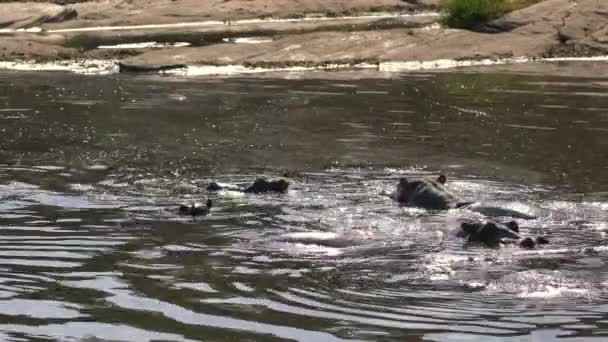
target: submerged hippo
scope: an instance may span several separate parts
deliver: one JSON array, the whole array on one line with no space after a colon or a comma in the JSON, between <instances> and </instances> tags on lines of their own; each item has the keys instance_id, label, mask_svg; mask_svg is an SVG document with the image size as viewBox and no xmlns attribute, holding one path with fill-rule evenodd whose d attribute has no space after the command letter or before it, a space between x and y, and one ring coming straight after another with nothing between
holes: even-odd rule
<instances>
[{"instance_id":1,"label":"submerged hippo","mask_svg":"<svg viewBox=\"0 0 608 342\"><path fill-rule=\"evenodd\" d=\"M505 223L501 223L490 221L485 222L465 222L461 223L461 230L457 236L468 238L468 241L473 242L482 243L491 247L496 247L502 244L519 244L520 247L530 249L542 244L549 244L548 240L544 237L540 236L533 239L530 237L524 237L519 234L519 227L516 221L512 221Z\"/></svg>"},{"instance_id":2,"label":"submerged hippo","mask_svg":"<svg viewBox=\"0 0 608 342\"><path fill-rule=\"evenodd\" d=\"M179 214L184 215L189 215L193 217L193 220L197 216L204 216L208 215L212 206L212 200L209 198L203 206L201 203L193 203L189 205L183 204L179 206L178 210Z\"/></svg>"},{"instance_id":3,"label":"submerged hippo","mask_svg":"<svg viewBox=\"0 0 608 342\"><path fill-rule=\"evenodd\" d=\"M404 178L400 178L395 192L389 196L404 205L419 207L431 210L444 210L460 208L465 208L484 215L492 217L509 217L525 219L534 219L534 216L519 212L514 210L489 206L485 206L479 203L462 201L461 199L447 190L444 185L448 179L445 175L441 175L435 179L425 178L410 180Z\"/></svg>"},{"instance_id":4,"label":"submerged hippo","mask_svg":"<svg viewBox=\"0 0 608 342\"><path fill-rule=\"evenodd\" d=\"M230 190L235 191L239 191L247 193L267 193L269 192L284 193L287 191L290 184L286 179L280 178L268 180L264 178L257 178L252 185L246 188L242 188L234 186L228 185L221 185L215 182L210 183L207 187L208 192L209 191Z\"/></svg>"}]
</instances>

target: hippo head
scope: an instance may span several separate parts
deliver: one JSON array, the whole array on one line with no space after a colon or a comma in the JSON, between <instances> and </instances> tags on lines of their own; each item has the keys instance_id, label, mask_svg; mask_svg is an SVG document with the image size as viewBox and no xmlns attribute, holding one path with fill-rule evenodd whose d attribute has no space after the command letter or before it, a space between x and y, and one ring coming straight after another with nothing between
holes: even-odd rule
<instances>
[{"instance_id":1,"label":"hippo head","mask_svg":"<svg viewBox=\"0 0 608 342\"><path fill-rule=\"evenodd\" d=\"M462 222L461 224L461 228L464 233L466 236L470 236L476 234L483 227L483 223L479 222Z\"/></svg>"},{"instance_id":2,"label":"hippo head","mask_svg":"<svg viewBox=\"0 0 608 342\"><path fill-rule=\"evenodd\" d=\"M519 226L517 222L515 221L511 221L506 223L505 224L506 227L514 232L519 233Z\"/></svg>"},{"instance_id":3,"label":"hippo head","mask_svg":"<svg viewBox=\"0 0 608 342\"><path fill-rule=\"evenodd\" d=\"M461 228L464 236L468 237L469 241L481 242L487 245L494 246L500 244L503 239L519 240L520 236L518 232L519 228L517 222L511 221L503 224L490 221L486 222L465 222L461 223ZM529 240L523 243L529 246Z\"/></svg>"},{"instance_id":4,"label":"hippo head","mask_svg":"<svg viewBox=\"0 0 608 342\"><path fill-rule=\"evenodd\" d=\"M434 184L435 182L441 185L445 184L448 178L444 175L440 175L437 179L433 180L429 179L420 179L409 181L404 177L400 178L397 187L397 200L402 203L408 203L413 193L422 186L430 183L436 187L437 187L437 184Z\"/></svg>"},{"instance_id":5,"label":"hippo head","mask_svg":"<svg viewBox=\"0 0 608 342\"><path fill-rule=\"evenodd\" d=\"M447 179L447 177L445 175L441 174L441 176L440 174L436 180L438 182L443 185L446 183Z\"/></svg>"},{"instance_id":6,"label":"hippo head","mask_svg":"<svg viewBox=\"0 0 608 342\"><path fill-rule=\"evenodd\" d=\"M549 240L545 237L543 236L539 236L535 238L537 239L532 239L531 237L527 237L523 239L519 242L519 245L523 248L531 249L535 248L540 245L549 244Z\"/></svg>"},{"instance_id":7,"label":"hippo head","mask_svg":"<svg viewBox=\"0 0 608 342\"><path fill-rule=\"evenodd\" d=\"M397 200L402 203L404 203L408 202L408 200L412 191L411 188L411 184L413 183L408 183L407 179L405 178L400 178L397 187Z\"/></svg>"},{"instance_id":8,"label":"hippo head","mask_svg":"<svg viewBox=\"0 0 608 342\"><path fill-rule=\"evenodd\" d=\"M272 191L279 192L285 192L287 191L290 184L288 181L282 178L278 178L280 179L272 180L270 183L270 187Z\"/></svg>"},{"instance_id":9,"label":"hippo head","mask_svg":"<svg viewBox=\"0 0 608 342\"><path fill-rule=\"evenodd\" d=\"M288 181L282 178L270 180L270 181L263 178L258 178L249 188L245 189L245 192L254 193L258 193L277 192L282 193L286 192L289 186L290 185Z\"/></svg>"}]
</instances>

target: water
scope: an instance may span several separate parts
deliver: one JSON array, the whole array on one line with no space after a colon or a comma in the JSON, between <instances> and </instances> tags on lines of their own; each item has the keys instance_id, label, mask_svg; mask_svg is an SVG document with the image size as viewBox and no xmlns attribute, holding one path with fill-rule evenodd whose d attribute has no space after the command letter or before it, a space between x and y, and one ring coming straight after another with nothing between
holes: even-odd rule
<instances>
[{"instance_id":1,"label":"water","mask_svg":"<svg viewBox=\"0 0 608 342\"><path fill-rule=\"evenodd\" d=\"M155 76L82 76L59 73L0 73L0 339L8 341L81 340L137 341L272 340L328 341L339 340L455 341L546 341L568 338L584 341L604 340L608 334L608 251L606 244L608 197L608 80L479 73L416 74L388 79L185 79ZM520 222L524 233L547 235L552 243L541 250L525 251L511 246L496 250L468 245L453 235L459 219L473 214L460 211L436 213L398 207L379 192L391 189L399 176L433 175L446 172L450 188L467 200L478 200L536 214L540 219ZM203 187L210 180L245 184L261 174L276 176L286 173L292 177L293 187L287 195L207 194ZM193 221L176 215L179 202L209 197L216 203L210 216Z\"/></svg>"}]
</instances>

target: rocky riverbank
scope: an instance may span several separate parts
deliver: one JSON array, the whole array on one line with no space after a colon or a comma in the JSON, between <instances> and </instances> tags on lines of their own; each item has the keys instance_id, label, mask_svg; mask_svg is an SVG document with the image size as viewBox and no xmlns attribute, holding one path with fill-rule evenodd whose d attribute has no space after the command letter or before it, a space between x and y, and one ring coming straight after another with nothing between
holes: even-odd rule
<instances>
[{"instance_id":1,"label":"rocky riverbank","mask_svg":"<svg viewBox=\"0 0 608 342\"><path fill-rule=\"evenodd\" d=\"M269 2L261 0L225 0L202 2L195 0L134 0L130 1L105 0L62 4L40 2L0 3L0 60L42 62L90 59L118 61L123 71L157 70L190 65L233 66L265 68L351 66L425 62L441 60L459 61L493 59L592 56L608 55L608 2L599 0L546 0L527 8L513 12L484 26L477 32L444 28L437 24L438 14L433 11L438 1L362 0L343 0L330 2L285 0Z\"/></svg>"}]
</instances>

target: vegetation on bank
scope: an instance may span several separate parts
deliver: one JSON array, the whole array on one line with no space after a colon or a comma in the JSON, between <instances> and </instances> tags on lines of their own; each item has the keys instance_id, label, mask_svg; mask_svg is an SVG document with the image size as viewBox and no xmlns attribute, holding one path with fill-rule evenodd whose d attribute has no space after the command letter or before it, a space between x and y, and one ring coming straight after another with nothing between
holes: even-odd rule
<instances>
[{"instance_id":1,"label":"vegetation on bank","mask_svg":"<svg viewBox=\"0 0 608 342\"><path fill-rule=\"evenodd\" d=\"M442 13L441 23L449 27L469 29L491 20L495 19L509 12L529 6L543 0L444 0L440 6Z\"/></svg>"}]
</instances>

